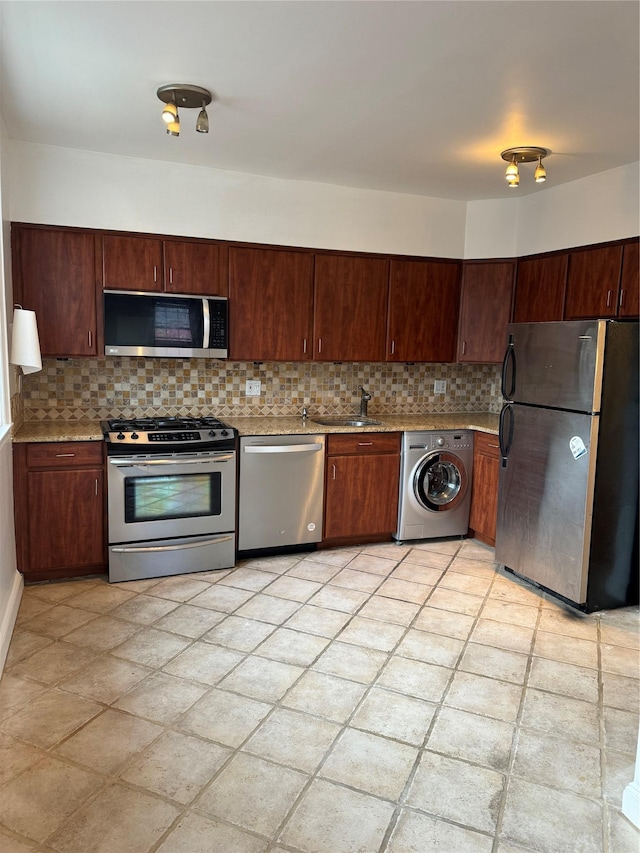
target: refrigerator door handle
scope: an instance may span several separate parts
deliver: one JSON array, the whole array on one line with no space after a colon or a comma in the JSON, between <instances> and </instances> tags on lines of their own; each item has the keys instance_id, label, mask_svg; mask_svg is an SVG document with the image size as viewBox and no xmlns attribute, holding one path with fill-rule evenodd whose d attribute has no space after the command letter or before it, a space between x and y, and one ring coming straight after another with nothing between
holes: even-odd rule
<instances>
[{"instance_id":1,"label":"refrigerator door handle","mask_svg":"<svg viewBox=\"0 0 640 853\"><path fill-rule=\"evenodd\" d=\"M499 426L499 442L501 457L501 467L506 467L508 457L512 444L513 439L514 423L513 406L508 402L502 409L500 413Z\"/></svg>"},{"instance_id":2,"label":"refrigerator door handle","mask_svg":"<svg viewBox=\"0 0 640 853\"><path fill-rule=\"evenodd\" d=\"M501 390L503 398L507 400L511 400L515 391L516 381L516 360L514 343L513 339L513 335L509 335L509 339L503 360L501 382ZM507 383L510 372L510 382L507 388ZM512 369L509 371L509 366Z\"/></svg>"}]
</instances>

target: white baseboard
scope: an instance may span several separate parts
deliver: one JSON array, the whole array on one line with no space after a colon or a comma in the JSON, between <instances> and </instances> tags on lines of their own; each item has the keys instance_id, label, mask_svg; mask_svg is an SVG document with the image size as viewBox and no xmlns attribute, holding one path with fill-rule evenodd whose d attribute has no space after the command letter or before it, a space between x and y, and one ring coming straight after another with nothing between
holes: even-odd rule
<instances>
[{"instance_id":1,"label":"white baseboard","mask_svg":"<svg viewBox=\"0 0 640 853\"><path fill-rule=\"evenodd\" d=\"M1 677L7 655L21 599L24 585L24 580L22 574L16 571L7 599L4 603L4 607L0 613L0 675Z\"/></svg>"},{"instance_id":2,"label":"white baseboard","mask_svg":"<svg viewBox=\"0 0 640 853\"><path fill-rule=\"evenodd\" d=\"M622 802L622 812L636 827L640 828L640 784L634 780L626 786L623 793Z\"/></svg>"}]
</instances>

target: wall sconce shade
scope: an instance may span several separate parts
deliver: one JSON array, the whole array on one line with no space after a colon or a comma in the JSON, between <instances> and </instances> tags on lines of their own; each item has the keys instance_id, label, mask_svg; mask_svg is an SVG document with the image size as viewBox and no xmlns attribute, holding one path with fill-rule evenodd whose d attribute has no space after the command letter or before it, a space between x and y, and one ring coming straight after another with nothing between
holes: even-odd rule
<instances>
[{"instance_id":1,"label":"wall sconce shade","mask_svg":"<svg viewBox=\"0 0 640 853\"><path fill-rule=\"evenodd\" d=\"M10 363L21 367L24 374L28 374L40 371L42 367L38 330L35 312L16 306L14 311L10 358Z\"/></svg>"},{"instance_id":2,"label":"wall sconce shade","mask_svg":"<svg viewBox=\"0 0 640 853\"><path fill-rule=\"evenodd\" d=\"M211 92L204 88L190 84L168 84L157 89L157 96L165 105L162 112L162 118L167 124L167 133L173 136L179 136L180 130L180 120L178 114L178 109L200 108L196 123L196 131L200 133L209 133L209 120L205 108L213 99Z\"/></svg>"},{"instance_id":3,"label":"wall sconce shade","mask_svg":"<svg viewBox=\"0 0 640 853\"><path fill-rule=\"evenodd\" d=\"M543 158L550 155L551 151L545 148L529 146L506 149L501 152L501 158L508 162L505 176L510 188L516 188L519 184L519 173L518 164L538 161L538 165L534 174L535 181L539 183L546 181L546 170L542 163Z\"/></svg>"}]
</instances>

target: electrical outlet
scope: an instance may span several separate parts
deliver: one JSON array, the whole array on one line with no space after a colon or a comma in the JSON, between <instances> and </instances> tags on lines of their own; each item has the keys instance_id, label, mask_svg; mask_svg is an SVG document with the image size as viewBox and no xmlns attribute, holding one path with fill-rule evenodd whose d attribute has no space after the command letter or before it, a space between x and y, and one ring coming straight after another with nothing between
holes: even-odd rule
<instances>
[{"instance_id":1,"label":"electrical outlet","mask_svg":"<svg viewBox=\"0 0 640 853\"><path fill-rule=\"evenodd\" d=\"M447 384L446 380L434 380L434 394L446 394L446 388Z\"/></svg>"},{"instance_id":2,"label":"electrical outlet","mask_svg":"<svg viewBox=\"0 0 640 853\"><path fill-rule=\"evenodd\" d=\"M246 396L260 396L261 392L261 380L246 380L246 384L245 391Z\"/></svg>"}]
</instances>

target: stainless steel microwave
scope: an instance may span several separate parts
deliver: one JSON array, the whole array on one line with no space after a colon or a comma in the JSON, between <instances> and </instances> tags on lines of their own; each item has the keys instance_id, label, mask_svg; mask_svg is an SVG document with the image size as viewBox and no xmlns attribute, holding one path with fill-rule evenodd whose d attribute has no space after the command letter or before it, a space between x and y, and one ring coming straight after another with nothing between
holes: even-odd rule
<instances>
[{"instance_id":1,"label":"stainless steel microwave","mask_svg":"<svg viewBox=\"0 0 640 853\"><path fill-rule=\"evenodd\" d=\"M224 297L205 297L177 294L166 294L104 290L104 329L105 355L128 356L193 357L226 358L228 354L228 300Z\"/></svg>"}]
</instances>

